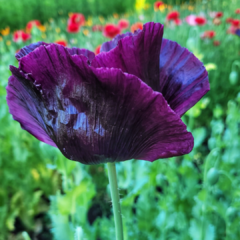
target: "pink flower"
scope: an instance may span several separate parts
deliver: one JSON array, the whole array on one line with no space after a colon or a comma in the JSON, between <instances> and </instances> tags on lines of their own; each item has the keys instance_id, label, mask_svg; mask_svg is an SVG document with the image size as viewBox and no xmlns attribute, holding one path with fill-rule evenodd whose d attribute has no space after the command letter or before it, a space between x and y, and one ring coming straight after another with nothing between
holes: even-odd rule
<instances>
[{"instance_id":1,"label":"pink flower","mask_svg":"<svg viewBox=\"0 0 240 240\"><path fill-rule=\"evenodd\" d=\"M192 26L198 25L197 24L195 20L196 16L191 14L192 15L187 16L185 19L188 24Z\"/></svg>"},{"instance_id":2,"label":"pink flower","mask_svg":"<svg viewBox=\"0 0 240 240\"><path fill-rule=\"evenodd\" d=\"M120 19L118 23L118 27L123 30L128 28L129 26L129 21L125 19Z\"/></svg>"}]
</instances>

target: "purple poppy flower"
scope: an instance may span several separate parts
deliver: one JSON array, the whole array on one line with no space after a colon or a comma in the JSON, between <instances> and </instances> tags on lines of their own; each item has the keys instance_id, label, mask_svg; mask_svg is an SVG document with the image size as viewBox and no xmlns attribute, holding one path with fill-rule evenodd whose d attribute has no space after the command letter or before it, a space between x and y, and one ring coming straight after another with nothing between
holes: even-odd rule
<instances>
[{"instance_id":1,"label":"purple poppy flower","mask_svg":"<svg viewBox=\"0 0 240 240\"><path fill-rule=\"evenodd\" d=\"M48 44L41 42L30 45L20 50L16 57L19 62L19 68L10 66L12 75L9 79L7 90L7 100L11 114L15 120L19 121L22 127L41 141L56 147L68 158L86 164L92 164L122 161L134 158L150 161L189 153L193 146L193 138L191 133L187 132L185 124L181 121L180 116L196 103L209 89L209 85L207 73L201 62L191 53L174 42L162 38L163 32L163 24L150 22L144 25L143 30L118 36L111 41L103 44L101 53L96 56L88 50L75 48L69 49L57 44Z\"/></svg>"}]
</instances>

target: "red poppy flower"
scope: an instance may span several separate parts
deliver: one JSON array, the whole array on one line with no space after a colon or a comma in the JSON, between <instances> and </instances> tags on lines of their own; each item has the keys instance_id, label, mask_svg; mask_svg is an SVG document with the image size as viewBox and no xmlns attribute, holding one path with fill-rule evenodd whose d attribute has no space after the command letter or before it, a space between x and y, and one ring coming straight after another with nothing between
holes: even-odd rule
<instances>
[{"instance_id":1,"label":"red poppy flower","mask_svg":"<svg viewBox=\"0 0 240 240\"><path fill-rule=\"evenodd\" d=\"M84 25L85 21L85 18L83 14L78 13L74 13L69 17L68 22L67 31L71 33L75 33L79 32L81 26Z\"/></svg>"},{"instance_id":2,"label":"red poppy flower","mask_svg":"<svg viewBox=\"0 0 240 240\"><path fill-rule=\"evenodd\" d=\"M26 33L22 30L17 30L19 31L15 31L13 35L13 41L16 42L21 41L21 40L25 42L26 41L30 39L31 37L31 35L27 33Z\"/></svg>"},{"instance_id":3,"label":"red poppy flower","mask_svg":"<svg viewBox=\"0 0 240 240\"><path fill-rule=\"evenodd\" d=\"M238 9L236 9L235 13L238 14L240 14L240 8Z\"/></svg>"},{"instance_id":4,"label":"red poppy flower","mask_svg":"<svg viewBox=\"0 0 240 240\"><path fill-rule=\"evenodd\" d=\"M175 19L174 22L176 25L181 25L182 21L179 19Z\"/></svg>"},{"instance_id":5,"label":"red poppy flower","mask_svg":"<svg viewBox=\"0 0 240 240\"><path fill-rule=\"evenodd\" d=\"M240 27L240 20L236 19L234 19L231 21L231 25L235 27Z\"/></svg>"},{"instance_id":6,"label":"red poppy flower","mask_svg":"<svg viewBox=\"0 0 240 240\"><path fill-rule=\"evenodd\" d=\"M118 27L123 30L128 28L129 26L129 21L125 19L120 19L118 23Z\"/></svg>"},{"instance_id":7,"label":"red poppy flower","mask_svg":"<svg viewBox=\"0 0 240 240\"><path fill-rule=\"evenodd\" d=\"M100 45L98 46L97 46L95 50L95 54L98 55L100 53L101 45Z\"/></svg>"},{"instance_id":8,"label":"red poppy flower","mask_svg":"<svg viewBox=\"0 0 240 240\"><path fill-rule=\"evenodd\" d=\"M134 24L131 26L131 32L134 32L140 29L141 31L143 28L143 24L140 22L138 22Z\"/></svg>"},{"instance_id":9,"label":"red poppy flower","mask_svg":"<svg viewBox=\"0 0 240 240\"><path fill-rule=\"evenodd\" d=\"M178 11L173 11L169 13L166 18L168 19L166 20L174 20L179 19L180 15Z\"/></svg>"},{"instance_id":10,"label":"red poppy flower","mask_svg":"<svg viewBox=\"0 0 240 240\"><path fill-rule=\"evenodd\" d=\"M235 19L231 18L227 18L226 21L226 23L233 23L231 22Z\"/></svg>"},{"instance_id":11,"label":"red poppy flower","mask_svg":"<svg viewBox=\"0 0 240 240\"><path fill-rule=\"evenodd\" d=\"M29 21L26 26L26 30L29 34L34 26L38 27L42 25L41 24L40 21L36 20L31 20L33 21Z\"/></svg>"},{"instance_id":12,"label":"red poppy flower","mask_svg":"<svg viewBox=\"0 0 240 240\"><path fill-rule=\"evenodd\" d=\"M161 1L156 1L154 4L154 8L157 9L159 9L160 5L161 6L165 4Z\"/></svg>"},{"instance_id":13,"label":"red poppy flower","mask_svg":"<svg viewBox=\"0 0 240 240\"><path fill-rule=\"evenodd\" d=\"M217 18L221 18L223 16L223 12L216 12L215 18L216 17Z\"/></svg>"},{"instance_id":14,"label":"red poppy flower","mask_svg":"<svg viewBox=\"0 0 240 240\"><path fill-rule=\"evenodd\" d=\"M220 45L220 41L216 40L214 40L213 43L214 46L219 46Z\"/></svg>"},{"instance_id":15,"label":"red poppy flower","mask_svg":"<svg viewBox=\"0 0 240 240\"><path fill-rule=\"evenodd\" d=\"M68 32L71 33L75 33L79 32L80 28L80 26L79 25L74 23L68 22L67 29Z\"/></svg>"},{"instance_id":16,"label":"red poppy flower","mask_svg":"<svg viewBox=\"0 0 240 240\"><path fill-rule=\"evenodd\" d=\"M94 25L92 28L93 33L94 32L97 31L101 31L99 32L103 31L103 26L101 25Z\"/></svg>"},{"instance_id":17,"label":"red poppy flower","mask_svg":"<svg viewBox=\"0 0 240 240\"><path fill-rule=\"evenodd\" d=\"M202 37L205 38L210 38L210 39L214 37L216 35L215 32L216 31L210 30L206 31L205 31Z\"/></svg>"},{"instance_id":18,"label":"red poppy flower","mask_svg":"<svg viewBox=\"0 0 240 240\"><path fill-rule=\"evenodd\" d=\"M79 26L80 26L84 25L85 21L85 18L83 14L79 13L74 13L70 16L69 21L70 22L76 24Z\"/></svg>"},{"instance_id":19,"label":"red poppy flower","mask_svg":"<svg viewBox=\"0 0 240 240\"><path fill-rule=\"evenodd\" d=\"M205 25L207 21L206 18L199 16L195 18L195 21L197 25Z\"/></svg>"},{"instance_id":20,"label":"red poppy flower","mask_svg":"<svg viewBox=\"0 0 240 240\"><path fill-rule=\"evenodd\" d=\"M103 34L104 36L109 38L113 38L117 35L120 34L121 30L119 27L113 24L106 24L103 30Z\"/></svg>"},{"instance_id":21,"label":"red poppy flower","mask_svg":"<svg viewBox=\"0 0 240 240\"><path fill-rule=\"evenodd\" d=\"M65 47L67 46L67 41L63 40L59 40L54 42Z\"/></svg>"}]
</instances>

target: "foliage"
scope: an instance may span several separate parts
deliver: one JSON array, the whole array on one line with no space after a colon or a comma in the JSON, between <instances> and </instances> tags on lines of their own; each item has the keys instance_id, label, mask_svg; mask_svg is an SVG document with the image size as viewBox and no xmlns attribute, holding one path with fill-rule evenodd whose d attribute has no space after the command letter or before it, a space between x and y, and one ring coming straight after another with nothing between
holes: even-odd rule
<instances>
[{"instance_id":1,"label":"foliage","mask_svg":"<svg viewBox=\"0 0 240 240\"><path fill-rule=\"evenodd\" d=\"M45 0L41 1L27 0L16 1L12 0L7 1L3 0L0 0L0 29L8 26L12 29L24 28L27 22L33 19L37 19L44 22L51 18L67 17L70 12L80 12L87 16L92 15L101 15L106 16L110 14L115 12L122 13L128 10L133 9L133 1L130 0L126 1L116 0L112 1L102 0L75 0L67 1L61 0L55 1Z\"/></svg>"},{"instance_id":2,"label":"foliage","mask_svg":"<svg viewBox=\"0 0 240 240\"><path fill-rule=\"evenodd\" d=\"M194 135L195 147L191 153L182 157L159 160L153 163L133 160L119 163L117 167L122 209L125 239L153 240L157 239L198 240L240 239L239 223L240 219L240 150L240 87L239 83L240 69L238 65L240 44L240 38L226 33L227 26L224 20L233 15L236 5L232 4L226 5L224 0L222 4L225 8L222 24L218 26L213 25L211 19L206 26L189 26L184 22L179 26L166 22L164 37L174 40L186 47L202 60L209 71L211 90L203 99L184 115L183 120ZM87 239L110 240L114 239L114 227L106 165L87 166L65 159L58 150L38 141L29 134L21 129L18 123L12 120L5 101L7 80L10 74L8 68L10 64L17 64L14 58L15 52L26 44L42 40L50 43L60 39L66 40L69 47L75 46L92 50L106 40L100 32L92 32L92 26L98 24L103 25L108 22L117 23L120 17L128 19L131 24L141 21L152 21L165 22L166 13L172 9L155 12L151 6L137 14L114 15L107 18L99 17L88 18L85 25L78 34L66 33L66 18L57 18L45 23L46 31L42 32L35 27L32 32L32 38L27 43L19 42L12 42L12 35L7 35L0 39L0 158L0 240L10 239L17 240L41 239L72 240ZM216 39L221 42L220 46L213 46L213 39L201 39L200 37L205 30L216 30ZM192 13L187 4L179 8L182 18ZM53 11L51 7L52 2L44 1L48 5L44 14ZM201 5L196 5L194 11L198 13L204 10ZM234 71L235 78L233 82L231 76ZM110 7L106 11L113 11Z\"/></svg>"}]
</instances>

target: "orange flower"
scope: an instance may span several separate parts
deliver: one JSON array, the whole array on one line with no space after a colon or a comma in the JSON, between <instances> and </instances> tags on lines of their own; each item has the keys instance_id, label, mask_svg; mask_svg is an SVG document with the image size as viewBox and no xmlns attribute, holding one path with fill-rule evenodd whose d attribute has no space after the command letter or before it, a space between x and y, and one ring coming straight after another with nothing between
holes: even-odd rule
<instances>
[{"instance_id":1,"label":"orange flower","mask_svg":"<svg viewBox=\"0 0 240 240\"><path fill-rule=\"evenodd\" d=\"M143 28L143 24L140 22L138 22L134 24L131 26L131 32L134 32L138 30L138 29L142 30Z\"/></svg>"},{"instance_id":2,"label":"orange flower","mask_svg":"<svg viewBox=\"0 0 240 240\"><path fill-rule=\"evenodd\" d=\"M3 36L5 36L9 34L10 33L10 29L11 28L7 27L6 28L0 31Z\"/></svg>"},{"instance_id":3,"label":"orange flower","mask_svg":"<svg viewBox=\"0 0 240 240\"><path fill-rule=\"evenodd\" d=\"M67 41L63 40L59 40L55 41L55 43L61 45L65 47L67 46Z\"/></svg>"},{"instance_id":4,"label":"orange flower","mask_svg":"<svg viewBox=\"0 0 240 240\"><path fill-rule=\"evenodd\" d=\"M154 4L154 8L155 10L159 10L160 8L160 7L164 6L164 3L161 1L156 1Z\"/></svg>"},{"instance_id":5,"label":"orange flower","mask_svg":"<svg viewBox=\"0 0 240 240\"><path fill-rule=\"evenodd\" d=\"M218 18L214 18L213 20L213 24L216 25L220 25L221 24L221 20Z\"/></svg>"},{"instance_id":6,"label":"orange flower","mask_svg":"<svg viewBox=\"0 0 240 240\"><path fill-rule=\"evenodd\" d=\"M95 52L96 55L100 53L101 45L100 45L96 47Z\"/></svg>"}]
</instances>

